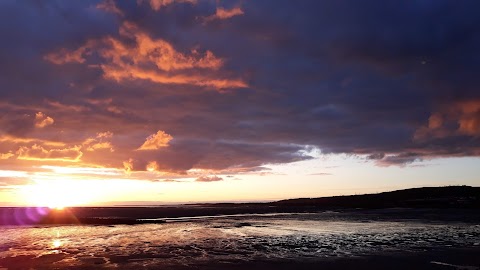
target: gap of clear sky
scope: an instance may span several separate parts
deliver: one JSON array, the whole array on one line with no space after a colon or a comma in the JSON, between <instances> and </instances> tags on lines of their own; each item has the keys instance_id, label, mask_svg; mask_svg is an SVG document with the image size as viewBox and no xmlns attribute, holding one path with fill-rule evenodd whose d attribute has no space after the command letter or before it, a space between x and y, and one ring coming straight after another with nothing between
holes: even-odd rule
<instances>
[{"instance_id":1,"label":"gap of clear sky","mask_svg":"<svg viewBox=\"0 0 480 270\"><path fill-rule=\"evenodd\" d=\"M73 1L0 1L0 116L0 205L68 206L233 201L268 201L288 198L370 193L422 186L479 185L480 165L480 51L479 1L419 1L406 3L401 1L215 1L207 0Z\"/></svg>"}]
</instances>

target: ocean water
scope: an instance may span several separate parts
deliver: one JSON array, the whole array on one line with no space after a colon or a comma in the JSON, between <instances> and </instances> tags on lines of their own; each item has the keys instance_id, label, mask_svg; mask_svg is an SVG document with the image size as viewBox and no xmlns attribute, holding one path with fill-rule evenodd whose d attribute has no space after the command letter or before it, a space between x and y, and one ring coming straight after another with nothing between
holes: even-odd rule
<instances>
[{"instance_id":1,"label":"ocean water","mask_svg":"<svg viewBox=\"0 0 480 270\"><path fill-rule=\"evenodd\" d=\"M405 253L413 253L443 248L480 248L480 225L475 223L455 222L423 222L419 220L400 220L392 221L349 218L328 213L313 213L311 214L267 214L169 219L163 224L122 225L108 226L8 226L0 227L0 269L174 269L181 267L194 268L208 265L213 262L229 265L255 261L314 260L325 258L352 257L400 252Z\"/></svg>"}]
</instances>

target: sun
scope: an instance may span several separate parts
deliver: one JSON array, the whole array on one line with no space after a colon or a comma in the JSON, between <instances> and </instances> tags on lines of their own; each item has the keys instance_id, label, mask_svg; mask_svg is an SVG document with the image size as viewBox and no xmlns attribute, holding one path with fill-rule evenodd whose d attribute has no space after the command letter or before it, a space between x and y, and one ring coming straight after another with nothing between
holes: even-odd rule
<instances>
[{"instance_id":1,"label":"sun","mask_svg":"<svg viewBox=\"0 0 480 270\"><path fill-rule=\"evenodd\" d=\"M84 205L92 202L95 193L94 188L83 181L55 180L45 180L41 181L36 181L36 183L31 185L25 186L22 191L25 202L30 205L35 206L48 207L52 209L61 210L67 207L78 206Z\"/></svg>"}]
</instances>

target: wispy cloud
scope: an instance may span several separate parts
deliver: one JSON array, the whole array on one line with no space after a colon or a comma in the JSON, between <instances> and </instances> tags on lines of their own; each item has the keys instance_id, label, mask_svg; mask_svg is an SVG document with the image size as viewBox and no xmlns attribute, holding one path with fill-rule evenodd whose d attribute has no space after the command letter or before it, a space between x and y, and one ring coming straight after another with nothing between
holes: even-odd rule
<instances>
[{"instance_id":1,"label":"wispy cloud","mask_svg":"<svg viewBox=\"0 0 480 270\"><path fill-rule=\"evenodd\" d=\"M121 16L124 16L124 14L117 6L114 0L105 0L96 5L96 8Z\"/></svg>"},{"instance_id":2,"label":"wispy cloud","mask_svg":"<svg viewBox=\"0 0 480 270\"><path fill-rule=\"evenodd\" d=\"M158 11L163 7L164 7L177 3L185 3L196 4L197 2L197 0L138 0L137 2L139 3L148 2L152 9L156 11Z\"/></svg>"},{"instance_id":3,"label":"wispy cloud","mask_svg":"<svg viewBox=\"0 0 480 270\"><path fill-rule=\"evenodd\" d=\"M320 172L316 173L313 173L308 175L317 176L327 176L332 175L332 173L324 172Z\"/></svg>"},{"instance_id":4,"label":"wispy cloud","mask_svg":"<svg viewBox=\"0 0 480 270\"><path fill-rule=\"evenodd\" d=\"M199 182L214 182L223 181L223 178L216 176L201 176L199 177L194 181Z\"/></svg>"},{"instance_id":5,"label":"wispy cloud","mask_svg":"<svg viewBox=\"0 0 480 270\"><path fill-rule=\"evenodd\" d=\"M233 17L242 15L244 14L243 10L239 7L235 7L230 9L226 9L221 7L217 7L216 9L216 13L205 18L205 21L222 20L224 20L229 19Z\"/></svg>"}]
</instances>

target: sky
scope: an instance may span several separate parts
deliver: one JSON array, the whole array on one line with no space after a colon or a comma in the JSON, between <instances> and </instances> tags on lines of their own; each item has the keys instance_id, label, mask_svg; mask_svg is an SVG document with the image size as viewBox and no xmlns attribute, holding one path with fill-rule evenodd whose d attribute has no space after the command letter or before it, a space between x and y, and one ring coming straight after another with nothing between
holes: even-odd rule
<instances>
[{"instance_id":1,"label":"sky","mask_svg":"<svg viewBox=\"0 0 480 270\"><path fill-rule=\"evenodd\" d=\"M267 0L259 1L232 0L32 1L0 1L0 206L27 205L50 206L149 204L189 202L242 201L266 201L290 198L358 194L424 186L466 185L479 186L480 180L480 51L480 2L435 0L405 1L304 0L300 1Z\"/></svg>"}]
</instances>

